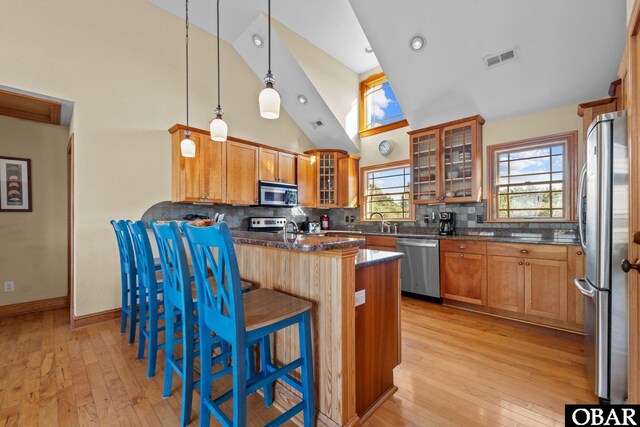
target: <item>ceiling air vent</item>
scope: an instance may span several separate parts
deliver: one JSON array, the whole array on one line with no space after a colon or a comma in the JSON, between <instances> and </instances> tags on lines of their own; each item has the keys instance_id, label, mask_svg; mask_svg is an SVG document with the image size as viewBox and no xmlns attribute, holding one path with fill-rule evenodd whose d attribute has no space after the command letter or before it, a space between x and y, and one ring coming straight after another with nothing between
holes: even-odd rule
<instances>
[{"instance_id":1,"label":"ceiling air vent","mask_svg":"<svg viewBox=\"0 0 640 427\"><path fill-rule=\"evenodd\" d=\"M325 124L321 121L323 120L318 120L311 122L313 129L316 129L324 125Z\"/></svg>"},{"instance_id":2,"label":"ceiling air vent","mask_svg":"<svg viewBox=\"0 0 640 427\"><path fill-rule=\"evenodd\" d=\"M491 54L484 57L483 59L487 68L491 68L504 63L513 61L517 59L517 50L516 48L497 54Z\"/></svg>"}]
</instances>

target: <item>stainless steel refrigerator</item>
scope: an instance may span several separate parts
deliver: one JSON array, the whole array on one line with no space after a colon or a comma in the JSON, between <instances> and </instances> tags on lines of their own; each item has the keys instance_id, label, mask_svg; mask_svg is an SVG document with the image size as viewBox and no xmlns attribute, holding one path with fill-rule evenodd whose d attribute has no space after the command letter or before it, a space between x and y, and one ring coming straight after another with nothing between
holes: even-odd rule
<instances>
[{"instance_id":1,"label":"stainless steel refrigerator","mask_svg":"<svg viewBox=\"0 0 640 427\"><path fill-rule=\"evenodd\" d=\"M598 116L588 128L585 164L581 174L578 195L578 217L580 240L586 256L586 272L584 278L574 278L574 284L584 296L585 351L587 356L587 370L596 395L603 401L614 403L623 403L627 396L627 366L628 362L627 327L627 277L621 268L621 263L627 256L629 232L629 153L627 139L626 112L622 111Z\"/></svg>"}]
</instances>

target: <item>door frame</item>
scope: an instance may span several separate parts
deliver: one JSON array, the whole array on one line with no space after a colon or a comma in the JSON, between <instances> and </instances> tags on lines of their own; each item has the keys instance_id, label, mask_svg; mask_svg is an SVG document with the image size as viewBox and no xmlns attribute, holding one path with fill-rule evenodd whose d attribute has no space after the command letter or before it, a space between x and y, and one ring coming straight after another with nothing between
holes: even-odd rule
<instances>
[{"instance_id":1,"label":"door frame","mask_svg":"<svg viewBox=\"0 0 640 427\"><path fill-rule=\"evenodd\" d=\"M74 194L75 190L74 179L75 164L74 153L74 134L71 133L67 150L67 271L68 291L67 293L69 312L70 325L73 329L74 319L74 285L75 273L74 269L75 263L74 252Z\"/></svg>"}]
</instances>

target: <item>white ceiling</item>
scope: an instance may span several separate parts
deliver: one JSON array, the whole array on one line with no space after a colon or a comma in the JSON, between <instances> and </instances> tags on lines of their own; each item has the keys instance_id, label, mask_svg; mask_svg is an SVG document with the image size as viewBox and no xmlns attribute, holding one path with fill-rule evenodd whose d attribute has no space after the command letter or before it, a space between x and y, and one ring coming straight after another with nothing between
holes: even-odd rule
<instances>
[{"instance_id":1,"label":"white ceiling","mask_svg":"<svg viewBox=\"0 0 640 427\"><path fill-rule=\"evenodd\" d=\"M616 73L625 42L626 24L624 0L547 0L525 1L503 0L404 0L392 6L384 0L349 0L386 74L411 127L415 129L475 114L481 114L489 121L589 100L606 97L609 83L617 78ZM487 70L482 59L487 54L500 52L514 47L518 48L519 60ZM427 46L419 53L409 51L409 40L416 33L426 36Z\"/></svg>"},{"instance_id":2,"label":"white ceiling","mask_svg":"<svg viewBox=\"0 0 640 427\"><path fill-rule=\"evenodd\" d=\"M348 0L273 0L271 8L272 17L297 33L354 71L359 74L377 67L378 63L375 54L364 53L364 49L369 43L350 5ZM267 13L267 0L222 0L220 4L221 12L221 38L230 43L234 42L256 18L261 13ZM215 35L215 0L190 0L189 5L191 23ZM184 19L184 1L168 0L147 0L152 3Z\"/></svg>"}]
</instances>

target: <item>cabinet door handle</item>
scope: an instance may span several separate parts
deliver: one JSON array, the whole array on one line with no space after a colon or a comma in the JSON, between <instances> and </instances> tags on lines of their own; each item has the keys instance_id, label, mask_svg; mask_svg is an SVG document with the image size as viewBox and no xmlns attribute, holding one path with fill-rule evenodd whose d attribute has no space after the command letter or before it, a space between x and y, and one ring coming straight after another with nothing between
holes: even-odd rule
<instances>
[{"instance_id":1,"label":"cabinet door handle","mask_svg":"<svg viewBox=\"0 0 640 427\"><path fill-rule=\"evenodd\" d=\"M530 262L526 262L525 264L526 266L530 266Z\"/></svg>"},{"instance_id":2,"label":"cabinet door handle","mask_svg":"<svg viewBox=\"0 0 640 427\"><path fill-rule=\"evenodd\" d=\"M523 262L521 261L517 264L519 265L523 265Z\"/></svg>"},{"instance_id":3,"label":"cabinet door handle","mask_svg":"<svg viewBox=\"0 0 640 427\"><path fill-rule=\"evenodd\" d=\"M460 254L460 257L463 258L464 258L464 254Z\"/></svg>"},{"instance_id":4,"label":"cabinet door handle","mask_svg":"<svg viewBox=\"0 0 640 427\"><path fill-rule=\"evenodd\" d=\"M465 249L466 247L467 246L461 245L459 245L459 249Z\"/></svg>"},{"instance_id":5,"label":"cabinet door handle","mask_svg":"<svg viewBox=\"0 0 640 427\"><path fill-rule=\"evenodd\" d=\"M577 251L577 255L579 255L579 256L583 254L583 252L581 251Z\"/></svg>"},{"instance_id":6,"label":"cabinet door handle","mask_svg":"<svg viewBox=\"0 0 640 427\"><path fill-rule=\"evenodd\" d=\"M521 252L520 253L524 254L528 254L529 252L528 250L524 249L523 249L519 251Z\"/></svg>"}]
</instances>

